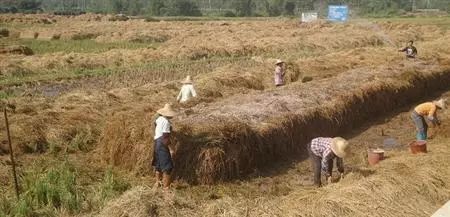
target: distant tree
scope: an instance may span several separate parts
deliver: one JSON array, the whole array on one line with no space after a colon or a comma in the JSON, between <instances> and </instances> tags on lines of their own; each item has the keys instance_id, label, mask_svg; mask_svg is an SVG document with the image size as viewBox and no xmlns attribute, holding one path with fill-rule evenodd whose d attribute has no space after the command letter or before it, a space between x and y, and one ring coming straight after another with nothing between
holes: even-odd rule
<instances>
[{"instance_id":1,"label":"distant tree","mask_svg":"<svg viewBox=\"0 0 450 217\"><path fill-rule=\"evenodd\" d=\"M235 9L238 16L251 16L253 11L254 4L253 0L233 0L233 6Z\"/></svg>"},{"instance_id":2,"label":"distant tree","mask_svg":"<svg viewBox=\"0 0 450 217\"><path fill-rule=\"evenodd\" d=\"M294 15L296 6L295 2L291 1L287 1L285 4L284 9L286 14L289 15Z\"/></svg>"},{"instance_id":3,"label":"distant tree","mask_svg":"<svg viewBox=\"0 0 450 217\"><path fill-rule=\"evenodd\" d=\"M168 6L159 10L163 11L164 15L173 16L202 16L202 14L199 9L197 5L193 2L189 0L173 0L167 5Z\"/></svg>"},{"instance_id":4,"label":"distant tree","mask_svg":"<svg viewBox=\"0 0 450 217\"><path fill-rule=\"evenodd\" d=\"M41 7L41 1L35 0L20 0L18 3L18 8L20 11L29 12L34 12L42 10Z\"/></svg>"},{"instance_id":5,"label":"distant tree","mask_svg":"<svg viewBox=\"0 0 450 217\"><path fill-rule=\"evenodd\" d=\"M161 9L165 7L164 2L163 4L163 0L151 0L150 3L149 7L150 13L150 14L154 16L158 16L162 15L161 10Z\"/></svg>"},{"instance_id":6,"label":"distant tree","mask_svg":"<svg viewBox=\"0 0 450 217\"><path fill-rule=\"evenodd\" d=\"M111 0L112 7L113 13L117 13L115 14L121 13L126 10L126 4L121 0Z\"/></svg>"}]
</instances>

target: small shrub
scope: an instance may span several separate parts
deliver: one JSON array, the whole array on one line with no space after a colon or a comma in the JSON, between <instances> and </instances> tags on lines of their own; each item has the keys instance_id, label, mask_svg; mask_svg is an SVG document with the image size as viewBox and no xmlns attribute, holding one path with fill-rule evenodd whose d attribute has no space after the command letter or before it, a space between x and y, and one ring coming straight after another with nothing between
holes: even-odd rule
<instances>
[{"instance_id":1,"label":"small shrub","mask_svg":"<svg viewBox=\"0 0 450 217\"><path fill-rule=\"evenodd\" d=\"M39 37L39 33L37 32L36 31L33 35L33 38L36 39Z\"/></svg>"},{"instance_id":2,"label":"small shrub","mask_svg":"<svg viewBox=\"0 0 450 217\"><path fill-rule=\"evenodd\" d=\"M10 32L9 31L9 30L5 28L1 28L0 31L0 36L5 37L9 37Z\"/></svg>"},{"instance_id":3,"label":"small shrub","mask_svg":"<svg viewBox=\"0 0 450 217\"><path fill-rule=\"evenodd\" d=\"M51 40L59 40L61 38L61 34L55 34L51 36Z\"/></svg>"},{"instance_id":4,"label":"small shrub","mask_svg":"<svg viewBox=\"0 0 450 217\"><path fill-rule=\"evenodd\" d=\"M71 39L74 40L86 40L93 39L97 37L97 35L92 33L78 33L74 35L72 35Z\"/></svg>"},{"instance_id":5,"label":"small shrub","mask_svg":"<svg viewBox=\"0 0 450 217\"><path fill-rule=\"evenodd\" d=\"M138 36L131 39L130 38L130 42L137 43L160 43L164 42L168 40L168 37L166 36L157 36L145 35L141 35L143 36Z\"/></svg>"},{"instance_id":6,"label":"small shrub","mask_svg":"<svg viewBox=\"0 0 450 217\"><path fill-rule=\"evenodd\" d=\"M227 10L227 12L226 10L223 14L224 17L236 17L236 14L232 11Z\"/></svg>"},{"instance_id":7,"label":"small shrub","mask_svg":"<svg viewBox=\"0 0 450 217\"><path fill-rule=\"evenodd\" d=\"M143 20L146 22L160 22L160 20L153 17L147 17Z\"/></svg>"}]
</instances>

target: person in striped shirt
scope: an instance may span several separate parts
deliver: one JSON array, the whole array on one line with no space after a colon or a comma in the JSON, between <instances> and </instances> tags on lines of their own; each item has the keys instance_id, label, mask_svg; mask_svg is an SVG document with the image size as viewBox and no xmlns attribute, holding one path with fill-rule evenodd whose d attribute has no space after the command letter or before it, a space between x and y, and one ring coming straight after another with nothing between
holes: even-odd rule
<instances>
[{"instance_id":1,"label":"person in striped shirt","mask_svg":"<svg viewBox=\"0 0 450 217\"><path fill-rule=\"evenodd\" d=\"M310 158L312 159L313 168L314 172L314 184L319 187L321 186L321 173L324 172L329 185L331 183L331 179L334 159L336 161L337 167L340 174L341 180L344 175L344 168L343 159L347 154L349 145L348 141L340 137L331 138L319 137L312 140L307 146Z\"/></svg>"}]
</instances>

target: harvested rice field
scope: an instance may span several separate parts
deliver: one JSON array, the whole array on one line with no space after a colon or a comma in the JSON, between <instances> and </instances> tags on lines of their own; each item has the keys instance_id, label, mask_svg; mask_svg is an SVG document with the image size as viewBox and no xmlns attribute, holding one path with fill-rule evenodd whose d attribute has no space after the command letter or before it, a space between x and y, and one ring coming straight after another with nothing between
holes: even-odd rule
<instances>
[{"instance_id":1,"label":"harvested rice field","mask_svg":"<svg viewBox=\"0 0 450 217\"><path fill-rule=\"evenodd\" d=\"M16 200L11 168L10 152L3 115L0 121L0 216L137 216L302 216L306 217L351 216L409 217L430 216L450 199L450 110L438 111L443 124L429 131L428 154L410 154L408 144L415 139L415 130L410 114L416 104L450 96L450 17L424 18L359 19L344 23L318 21L314 23L299 23L296 19L276 18L206 20L198 19L182 21L166 20L147 22L142 18L125 21L109 21L109 16L90 14L68 17L48 15L18 15L0 15L0 106L8 111L12 143L19 179L21 198ZM313 174L305 145L312 139L319 136L348 138L351 146L350 155L345 160L345 178L320 188L313 187ZM171 192L153 188L155 179L151 166L153 147L153 121L155 112L169 102L179 114L173 119L174 181ZM187 75L191 75L199 96L183 104L175 101L183 80ZM286 62L286 85L279 87L274 86L274 63L278 58ZM377 147L386 149L386 159L374 166L367 165L367 149ZM413 39L418 50L418 58L411 60L398 51ZM385 141L396 141L386 148Z\"/></svg>"}]
</instances>

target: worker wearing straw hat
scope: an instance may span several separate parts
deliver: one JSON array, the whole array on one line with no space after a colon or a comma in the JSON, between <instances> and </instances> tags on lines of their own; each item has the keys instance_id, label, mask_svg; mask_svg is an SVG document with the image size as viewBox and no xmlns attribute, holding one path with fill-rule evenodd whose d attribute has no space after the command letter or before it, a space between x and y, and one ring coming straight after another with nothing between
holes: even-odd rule
<instances>
[{"instance_id":1,"label":"worker wearing straw hat","mask_svg":"<svg viewBox=\"0 0 450 217\"><path fill-rule=\"evenodd\" d=\"M440 121L437 117L437 110L440 109L446 109L447 107L447 103L445 99L441 99L437 101L423 103L415 107L411 115L411 117L416 127L417 132L416 137L417 140L427 140L427 137L428 125L425 119L425 118L429 120L433 125L440 125Z\"/></svg>"},{"instance_id":2,"label":"worker wearing straw hat","mask_svg":"<svg viewBox=\"0 0 450 217\"><path fill-rule=\"evenodd\" d=\"M321 186L321 172L323 171L327 180L328 184L330 184L331 180L333 165L334 160L336 159L337 168L341 178L342 179L344 175L344 170L343 159L347 154L349 145L348 141L340 137L331 138L319 137L312 140L307 146L310 158L312 159L313 168L314 172L314 184L319 187Z\"/></svg>"},{"instance_id":3,"label":"worker wearing straw hat","mask_svg":"<svg viewBox=\"0 0 450 217\"><path fill-rule=\"evenodd\" d=\"M284 65L284 61L280 60L277 60L275 64L276 65L275 70L274 77L275 75L275 84L276 86L280 86L284 85L284 80L285 72L283 67Z\"/></svg>"},{"instance_id":4,"label":"worker wearing straw hat","mask_svg":"<svg viewBox=\"0 0 450 217\"><path fill-rule=\"evenodd\" d=\"M170 119L177 114L172 108L170 104L166 104L163 108L157 111L158 117L155 122L154 147L152 165L155 169L157 181L155 186L159 186L162 184L164 187L164 189L169 189L171 182L171 172L173 168L172 153L173 153L169 147L170 136L172 129Z\"/></svg>"},{"instance_id":5,"label":"worker wearing straw hat","mask_svg":"<svg viewBox=\"0 0 450 217\"><path fill-rule=\"evenodd\" d=\"M187 76L186 79L181 82L183 85L178 95L177 100L178 101L181 103L183 103L187 101L192 97L196 97L197 95L197 94L194 88L192 78L191 80L191 76Z\"/></svg>"},{"instance_id":6,"label":"worker wearing straw hat","mask_svg":"<svg viewBox=\"0 0 450 217\"><path fill-rule=\"evenodd\" d=\"M410 40L405 48L399 50L399 52L405 52L407 58L415 59L413 58L415 58L417 54L417 50L415 46L413 46L414 41Z\"/></svg>"}]
</instances>

